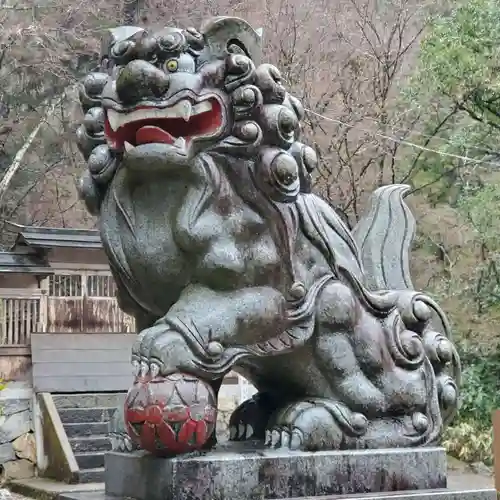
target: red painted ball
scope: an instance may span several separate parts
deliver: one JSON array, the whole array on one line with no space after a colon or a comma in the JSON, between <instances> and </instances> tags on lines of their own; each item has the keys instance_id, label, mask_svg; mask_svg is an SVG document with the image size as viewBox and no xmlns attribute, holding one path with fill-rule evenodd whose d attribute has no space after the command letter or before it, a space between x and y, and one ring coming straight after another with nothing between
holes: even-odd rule
<instances>
[{"instance_id":1,"label":"red painted ball","mask_svg":"<svg viewBox=\"0 0 500 500\"><path fill-rule=\"evenodd\" d=\"M145 377L139 377L129 391L125 403L125 421L130 438L143 449L159 456L171 456L201 449L209 439L216 426L217 409L216 396L210 385L200 379L190 375L177 373L164 378L160 377L151 378Z\"/></svg>"}]
</instances>

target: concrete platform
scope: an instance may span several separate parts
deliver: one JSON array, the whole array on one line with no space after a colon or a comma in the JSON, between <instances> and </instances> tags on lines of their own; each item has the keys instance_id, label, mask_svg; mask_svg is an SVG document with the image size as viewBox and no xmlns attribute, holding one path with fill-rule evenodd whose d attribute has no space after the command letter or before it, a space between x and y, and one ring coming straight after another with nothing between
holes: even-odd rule
<instances>
[{"instance_id":1,"label":"concrete platform","mask_svg":"<svg viewBox=\"0 0 500 500\"><path fill-rule=\"evenodd\" d=\"M159 459L144 452L128 453L110 453L106 455L105 492L110 496L131 498L137 500L251 500L278 499L392 492L396 491L431 490L446 488L447 463L444 448L395 449L317 452L313 453L263 449L258 443L231 443L209 452L187 455L170 459Z\"/></svg>"},{"instance_id":2,"label":"concrete platform","mask_svg":"<svg viewBox=\"0 0 500 500\"><path fill-rule=\"evenodd\" d=\"M62 494L90 494L98 497L104 494L104 483L70 484L44 478L32 478L30 479L16 480L9 483L8 488L13 492L28 497L43 500L57 500Z\"/></svg>"}]
</instances>

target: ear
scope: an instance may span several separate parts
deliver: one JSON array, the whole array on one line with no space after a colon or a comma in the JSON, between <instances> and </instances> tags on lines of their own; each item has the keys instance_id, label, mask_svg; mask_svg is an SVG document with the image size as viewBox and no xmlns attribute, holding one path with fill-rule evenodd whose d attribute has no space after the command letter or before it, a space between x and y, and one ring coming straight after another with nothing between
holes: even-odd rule
<instances>
[{"instance_id":1,"label":"ear","mask_svg":"<svg viewBox=\"0 0 500 500\"><path fill-rule=\"evenodd\" d=\"M120 42L137 38L143 34L145 30L143 28L131 26L121 26L107 30L107 34L103 38L101 44L101 56L109 55L111 48L116 44Z\"/></svg>"},{"instance_id":2,"label":"ear","mask_svg":"<svg viewBox=\"0 0 500 500\"><path fill-rule=\"evenodd\" d=\"M250 57L256 66L260 64L262 48L261 43L261 35L256 31L245 21L241 19L233 17L217 17L208 21L202 26L201 31L207 45L211 57L219 58L233 52L243 52Z\"/></svg>"}]
</instances>

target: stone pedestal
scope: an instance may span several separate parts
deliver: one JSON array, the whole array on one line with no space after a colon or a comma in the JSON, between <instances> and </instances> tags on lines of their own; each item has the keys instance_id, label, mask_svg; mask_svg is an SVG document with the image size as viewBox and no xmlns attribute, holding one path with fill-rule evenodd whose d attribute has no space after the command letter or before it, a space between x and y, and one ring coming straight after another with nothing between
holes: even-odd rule
<instances>
[{"instance_id":1,"label":"stone pedestal","mask_svg":"<svg viewBox=\"0 0 500 500\"><path fill-rule=\"evenodd\" d=\"M251 500L278 499L340 495L376 494L422 490L435 490L446 491L446 454L442 448L396 449L322 452L310 453L265 450L252 444L239 445L235 443L220 447L214 451L171 459L159 459L142 452L129 454L109 453L106 457L106 494L112 497L123 497L138 500Z\"/></svg>"}]
</instances>

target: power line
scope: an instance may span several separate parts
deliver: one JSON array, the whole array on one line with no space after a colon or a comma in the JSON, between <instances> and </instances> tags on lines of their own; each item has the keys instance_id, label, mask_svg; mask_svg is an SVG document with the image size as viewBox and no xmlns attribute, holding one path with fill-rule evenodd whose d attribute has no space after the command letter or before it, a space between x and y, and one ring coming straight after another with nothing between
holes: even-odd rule
<instances>
[{"instance_id":1,"label":"power line","mask_svg":"<svg viewBox=\"0 0 500 500\"><path fill-rule=\"evenodd\" d=\"M405 127L395 127L389 125L392 133L395 133L399 131L411 132L411 134L426 138L427 139L437 140L453 146L457 146L458 145L451 140L437 135L426 134L415 130L411 130ZM500 151L489 149L485 147L467 144L463 144L462 147L466 149L472 149L480 151L484 153L488 153L498 155ZM382 124L381 120L368 116L363 116L363 120L371 121L380 125ZM383 125L388 126L385 122Z\"/></svg>"},{"instance_id":2,"label":"power line","mask_svg":"<svg viewBox=\"0 0 500 500\"><path fill-rule=\"evenodd\" d=\"M460 160L477 164L488 165L500 168L500 163L481 160L443 151L436 150L431 148L420 145L401 139L365 129L356 127L358 125L346 123L340 120L325 116L307 108L304 107L305 111L319 118L350 128L355 128L360 131L392 142L424 151Z\"/></svg>"}]
</instances>

